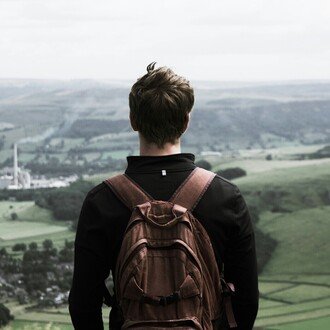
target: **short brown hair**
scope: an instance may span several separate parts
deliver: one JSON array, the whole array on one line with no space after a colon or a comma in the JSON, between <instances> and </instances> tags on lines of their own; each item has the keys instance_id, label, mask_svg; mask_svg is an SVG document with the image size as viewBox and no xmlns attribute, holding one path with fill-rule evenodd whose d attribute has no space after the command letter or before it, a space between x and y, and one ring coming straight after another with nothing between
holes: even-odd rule
<instances>
[{"instance_id":1,"label":"short brown hair","mask_svg":"<svg viewBox=\"0 0 330 330\"><path fill-rule=\"evenodd\" d=\"M137 129L148 142L155 143L161 149L167 141L174 144L176 139L180 137L184 131L188 113L192 110L194 102L194 92L188 80L176 74L170 69L166 67L160 67L154 70L155 62L153 62L147 66L147 74L137 80L137 82L132 86L129 98L130 116Z\"/></svg>"}]
</instances>

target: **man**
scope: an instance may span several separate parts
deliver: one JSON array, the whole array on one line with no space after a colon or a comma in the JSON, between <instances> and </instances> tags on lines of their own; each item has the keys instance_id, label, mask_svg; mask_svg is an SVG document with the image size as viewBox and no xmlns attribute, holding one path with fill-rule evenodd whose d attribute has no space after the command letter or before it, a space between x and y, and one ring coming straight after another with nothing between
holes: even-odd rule
<instances>
[{"instance_id":1,"label":"man","mask_svg":"<svg viewBox=\"0 0 330 330\"><path fill-rule=\"evenodd\" d=\"M194 162L195 156L191 153L181 153L180 138L188 127L191 112L194 102L194 92L188 81L184 78L177 75L171 70L165 67L154 69L155 62L147 67L147 73L134 84L129 95L130 120L133 130L138 132L140 143L140 156L127 156L127 166L125 173L157 200L167 200L196 166ZM126 226L132 213L114 194L103 181L89 191L84 200L79 219L75 243L75 259L73 280L69 298L69 309L74 329L103 329L101 308L107 293L104 283L110 272L115 273L115 266ZM212 182L193 211L194 215L201 223L209 234L220 270L224 267L224 274L226 281L232 283L235 289L235 295L232 300L234 313L239 329L252 329L258 309L258 285L254 233L249 212L244 199L236 185L217 175ZM117 329L118 310L114 304L110 314L110 329Z\"/></svg>"}]
</instances>

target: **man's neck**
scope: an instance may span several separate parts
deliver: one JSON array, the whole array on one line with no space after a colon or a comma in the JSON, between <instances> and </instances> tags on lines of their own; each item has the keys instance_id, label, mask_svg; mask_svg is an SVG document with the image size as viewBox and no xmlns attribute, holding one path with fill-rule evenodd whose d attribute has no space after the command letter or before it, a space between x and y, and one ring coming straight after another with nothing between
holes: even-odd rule
<instances>
[{"instance_id":1,"label":"man's neck","mask_svg":"<svg viewBox=\"0 0 330 330\"><path fill-rule=\"evenodd\" d=\"M178 139L177 143L174 144L170 143L166 143L163 148L159 148L156 144L146 142L143 137L140 136L140 156L161 156L174 154L181 153L181 151L180 140Z\"/></svg>"}]
</instances>

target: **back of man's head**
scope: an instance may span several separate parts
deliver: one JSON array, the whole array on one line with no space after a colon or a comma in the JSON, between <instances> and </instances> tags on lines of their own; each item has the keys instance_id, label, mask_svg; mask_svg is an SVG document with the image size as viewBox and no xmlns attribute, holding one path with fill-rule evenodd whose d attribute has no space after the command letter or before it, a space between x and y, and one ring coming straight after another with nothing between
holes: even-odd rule
<instances>
[{"instance_id":1,"label":"back of man's head","mask_svg":"<svg viewBox=\"0 0 330 330\"><path fill-rule=\"evenodd\" d=\"M176 74L170 69L166 67L161 67L154 70L155 61L147 66L147 74L137 80L137 81L132 87L129 96L130 116L132 123L145 139L148 143L155 143L159 148L163 148L165 143L169 142L174 144L185 130L188 122L188 115L193 108L194 100L194 92L188 80Z\"/></svg>"}]
</instances>

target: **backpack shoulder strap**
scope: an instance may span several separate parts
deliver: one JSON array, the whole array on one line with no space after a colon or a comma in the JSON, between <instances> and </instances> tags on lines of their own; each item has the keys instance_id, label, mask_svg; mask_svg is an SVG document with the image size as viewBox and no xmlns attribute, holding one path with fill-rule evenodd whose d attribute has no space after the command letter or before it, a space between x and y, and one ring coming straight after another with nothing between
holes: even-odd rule
<instances>
[{"instance_id":1,"label":"backpack shoulder strap","mask_svg":"<svg viewBox=\"0 0 330 330\"><path fill-rule=\"evenodd\" d=\"M169 201L176 204L183 206L189 210L192 211L196 206L211 183L216 174L212 172L199 167L196 167L178 188L174 193Z\"/></svg>"},{"instance_id":2,"label":"backpack shoulder strap","mask_svg":"<svg viewBox=\"0 0 330 330\"><path fill-rule=\"evenodd\" d=\"M128 176L124 173L125 174L119 174L115 176L109 178L103 181L106 185L107 184L117 197L131 210L133 210L135 206L154 199L146 192L135 182Z\"/></svg>"}]
</instances>

